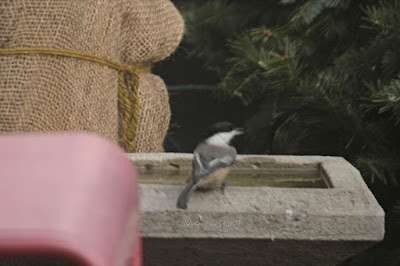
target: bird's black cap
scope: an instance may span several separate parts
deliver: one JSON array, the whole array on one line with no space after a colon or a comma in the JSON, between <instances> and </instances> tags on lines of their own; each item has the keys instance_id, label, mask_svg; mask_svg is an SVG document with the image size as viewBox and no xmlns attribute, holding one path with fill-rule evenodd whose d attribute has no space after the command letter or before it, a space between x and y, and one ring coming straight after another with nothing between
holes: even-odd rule
<instances>
[{"instance_id":1,"label":"bird's black cap","mask_svg":"<svg viewBox=\"0 0 400 266\"><path fill-rule=\"evenodd\" d=\"M217 133L226 132L228 132L236 129L237 130L241 130L231 123L226 121L222 121L224 122L219 122L212 125L208 131L207 133L207 137L210 137Z\"/></svg>"}]
</instances>

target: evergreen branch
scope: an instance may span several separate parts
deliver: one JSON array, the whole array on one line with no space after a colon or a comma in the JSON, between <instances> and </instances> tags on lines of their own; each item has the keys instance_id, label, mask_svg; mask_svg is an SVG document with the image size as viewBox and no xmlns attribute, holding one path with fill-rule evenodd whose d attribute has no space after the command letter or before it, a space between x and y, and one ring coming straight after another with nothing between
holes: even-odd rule
<instances>
[{"instance_id":1,"label":"evergreen branch","mask_svg":"<svg viewBox=\"0 0 400 266\"><path fill-rule=\"evenodd\" d=\"M268 91L279 94L289 90L297 85L296 80L301 70L298 63L299 45L297 41L293 41L287 36L282 34L283 31L279 29L266 32L265 28L256 30L249 31L228 42L228 46L233 56L228 60L231 66L222 81L219 87L227 89L234 95L239 97L247 105L252 103L253 99L258 99Z\"/></svg>"},{"instance_id":2,"label":"evergreen branch","mask_svg":"<svg viewBox=\"0 0 400 266\"><path fill-rule=\"evenodd\" d=\"M370 154L369 156L358 157L355 162L356 165L360 170L364 177L368 177L370 182L373 184L376 182L375 178L376 178L385 185L392 184L390 185L399 186L398 182L396 178L396 173L400 172L400 164L396 157L391 157L378 155L374 155Z\"/></svg>"},{"instance_id":3,"label":"evergreen branch","mask_svg":"<svg viewBox=\"0 0 400 266\"><path fill-rule=\"evenodd\" d=\"M240 83L238 87L233 91L233 95L235 95L241 98L246 106L248 103L243 96L243 94L239 91L243 89L244 85L248 83L258 74L258 70L256 70L254 71Z\"/></svg>"},{"instance_id":4,"label":"evergreen branch","mask_svg":"<svg viewBox=\"0 0 400 266\"><path fill-rule=\"evenodd\" d=\"M379 114L390 112L392 117L395 121L395 125L399 124L400 120L400 75L398 78L393 80L387 85L382 85L382 83L378 83L378 88L376 89L377 93L374 94L372 98L372 102L374 105L379 107Z\"/></svg>"},{"instance_id":5,"label":"evergreen branch","mask_svg":"<svg viewBox=\"0 0 400 266\"><path fill-rule=\"evenodd\" d=\"M340 2L340 0L312 0L310 1L306 1L297 11L292 17L290 21L292 28L297 29L301 26L308 25L312 23L316 17L320 15L326 8L333 8L337 6Z\"/></svg>"},{"instance_id":6,"label":"evergreen branch","mask_svg":"<svg viewBox=\"0 0 400 266\"><path fill-rule=\"evenodd\" d=\"M288 118L294 114L299 110L308 104L312 101L312 97L297 104L287 111L279 115L275 120L271 128L270 140L271 146L271 154L275 154L274 145L273 146L276 133L278 130L282 125L284 123L288 120Z\"/></svg>"},{"instance_id":7,"label":"evergreen branch","mask_svg":"<svg viewBox=\"0 0 400 266\"><path fill-rule=\"evenodd\" d=\"M383 37L398 37L400 33L400 28L396 25L400 25L400 1L395 0L389 2L379 1L379 5L378 7L374 5L362 8L362 9L366 16L362 19L370 23L367 25L362 25L363 28L380 31Z\"/></svg>"}]
</instances>

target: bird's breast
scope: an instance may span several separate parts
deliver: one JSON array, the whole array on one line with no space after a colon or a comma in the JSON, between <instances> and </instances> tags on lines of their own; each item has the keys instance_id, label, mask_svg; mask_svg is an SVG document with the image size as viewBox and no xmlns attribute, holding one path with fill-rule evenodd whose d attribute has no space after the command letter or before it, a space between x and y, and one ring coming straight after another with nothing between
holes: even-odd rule
<instances>
[{"instance_id":1,"label":"bird's breast","mask_svg":"<svg viewBox=\"0 0 400 266\"><path fill-rule=\"evenodd\" d=\"M222 186L223 181L228 174L230 169L229 167L226 167L218 169L217 170L201 178L201 179L196 186L202 189L212 189L217 188Z\"/></svg>"}]
</instances>

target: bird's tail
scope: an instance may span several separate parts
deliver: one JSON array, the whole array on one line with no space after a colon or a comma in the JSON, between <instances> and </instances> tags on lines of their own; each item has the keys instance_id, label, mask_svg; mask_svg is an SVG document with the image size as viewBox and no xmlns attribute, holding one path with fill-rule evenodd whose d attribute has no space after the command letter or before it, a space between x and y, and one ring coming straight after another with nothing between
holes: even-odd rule
<instances>
[{"instance_id":1,"label":"bird's tail","mask_svg":"<svg viewBox=\"0 0 400 266\"><path fill-rule=\"evenodd\" d=\"M187 204L189 197L189 195L191 191L194 186L194 183L192 178L190 178L190 179L183 191L180 194L178 198L176 206L181 209L185 209L187 208Z\"/></svg>"}]
</instances>

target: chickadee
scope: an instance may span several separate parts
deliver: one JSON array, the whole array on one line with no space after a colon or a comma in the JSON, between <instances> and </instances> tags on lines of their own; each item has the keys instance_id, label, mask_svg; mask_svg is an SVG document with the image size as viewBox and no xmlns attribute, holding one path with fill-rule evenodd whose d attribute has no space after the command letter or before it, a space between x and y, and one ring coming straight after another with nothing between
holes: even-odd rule
<instances>
[{"instance_id":1,"label":"chickadee","mask_svg":"<svg viewBox=\"0 0 400 266\"><path fill-rule=\"evenodd\" d=\"M194 151L192 165L192 176L188 179L187 184L183 191L179 195L176 207L186 210L190 192L195 188L200 189L211 189L223 187L224 182L223 181L229 172L229 168L234 162L236 158L236 149L230 145L230 141L235 137L244 133L241 128L237 128L232 124L228 122L220 122L213 125L208 132L207 138L199 143Z\"/></svg>"}]
</instances>

